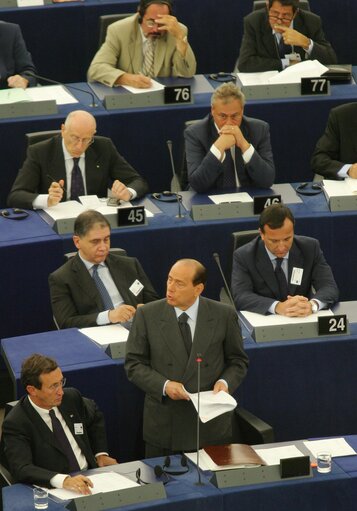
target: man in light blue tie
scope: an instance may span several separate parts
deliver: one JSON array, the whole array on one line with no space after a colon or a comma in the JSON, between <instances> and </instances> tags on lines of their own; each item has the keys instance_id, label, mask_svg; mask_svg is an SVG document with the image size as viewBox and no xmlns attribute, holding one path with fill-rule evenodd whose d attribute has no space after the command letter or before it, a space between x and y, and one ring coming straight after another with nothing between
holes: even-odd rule
<instances>
[{"instance_id":1,"label":"man in light blue tie","mask_svg":"<svg viewBox=\"0 0 357 511\"><path fill-rule=\"evenodd\" d=\"M88 210L80 214L75 221L73 240L78 251L77 255L68 261L61 267L49 276L49 282L53 314L60 328L79 328L104 325L114 323L126 323L132 319L139 305L158 299L158 296L139 262L136 258L110 253L110 224L102 214L93 210Z\"/></svg>"}]
</instances>

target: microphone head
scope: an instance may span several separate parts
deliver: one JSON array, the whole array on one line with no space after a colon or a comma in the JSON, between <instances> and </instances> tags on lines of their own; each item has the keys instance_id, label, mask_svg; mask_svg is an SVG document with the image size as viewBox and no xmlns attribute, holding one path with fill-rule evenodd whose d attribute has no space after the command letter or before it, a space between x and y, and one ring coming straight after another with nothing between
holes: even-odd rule
<instances>
[{"instance_id":1,"label":"microphone head","mask_svg":"<svg viewBox=\"0 0 357 511\"><path fill-rule=\"evenodd\" d=\"M167 140L166 143L169 148L172 148L172 140Z\"/></svg>"},{"instance_id":2,"label":"microphone head","mask_svg":"<svg viewBox=\"0 0 357 511\"><path fill-rule=\"evenodd\" d=\"M158 465L155 465L154 470L155 476L157 477L161 477L164 473L164 471L162 467Z\"/></svg>"},{"instance_id":3,"label":"microphone head","mask_svg":"<svg viewBox=\"0 0 357 511\"><path fill-rule=\"evenodd\" d=\"M212 255L215 260L218 261L220 260L220 257L218 253L216 252L215 251Z\"/></svg>"}]
</instances>

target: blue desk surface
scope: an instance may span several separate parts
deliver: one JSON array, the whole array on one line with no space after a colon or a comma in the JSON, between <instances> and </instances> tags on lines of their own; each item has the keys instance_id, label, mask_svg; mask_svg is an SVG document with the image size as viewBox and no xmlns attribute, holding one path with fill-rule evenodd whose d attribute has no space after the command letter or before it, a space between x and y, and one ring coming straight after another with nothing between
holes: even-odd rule
<instances>
[{"instance_id":1,"label":"blue desk surface","mask_svg":"<svg viewBox=\"0 0 357 511\"><path fill-rule=\"evenodd\" d=\"M245 338L244 345L250 361L248 374L236 394L239 404L273 425L277 441L325 436L353 434L357 427L357 408L351 405L357 392L357 378L355 368L357 353L357 325L351 325L351 334L347 336L256 344L250 337ZM142 427L143 393L128 381L125 374L123 359L111 360L92 342L75 329L58 331L6 339L2 341L2 352L14 381L16 398L24 393L19 380L20 363L29 354L38 351L54 357L59 363L67 379L68 385L76 387L85 395L94 398L104 413L110 435L109 439L112 454L123 462L143 457Z\"/></svg>"},{"instance_id":2,"label":"blue desk surface","mask_svg":"<svg viewBox=\"0 0 357 511\"><path fill-rule=\"evenodd\" d=\"M117 508L125 510L158 509L177 511L184 511L188 509L198 511L228 511L234 509L248 509L252 511L274 511L286 509L293 511L321 511L335 511L340 508L349 511L355 511L355 505L357 494L356 474L357 468L356 455L346 458L334 458L331 474L320 474L313 468L313 478L305 478L294 480L283 480L279 482L228 488L229 489L218 489L209 482L210 472L202 474L203 486L196 486L197 478L196 470L190 463L190 471L185 475L178 477L172 477L169 483L165 485L167 499ZM29 511L33 509L32 488L26 485L17 484L3 489L3 499L4 511ZM60 504L50 499L48 510L53 511L64 509L67 502ZM356 436L345 438L356 450ZM162 460L156 458L145 462L152 467ZM173 457L172 461L174 466L178 466L178 457Z\"/></svg>"},{"instance_id":3,"label":"blue desk surface","mask_svg":"<svg viewBox=\"0 0 357 511\"><path fill-rule=\"evenodd\" d=\"M2 315L8 319L0 324L0 338L48 330L53 328L47 279L49 274L63 264L63 254L74 250L71 235L59 236L51 231L41 218L32 211L29 218L18 222L6 220L0 217L0 260L8 262L1 265L0 273L3 289L9 290L0 297ZM113 247L121 247L127 250L128 254L138 258L159 294L164 296L167 273L172 264L179 258L188 257L199 259L207 267L209 276L205 294L209 297L218 299L222 281L212 256L215 251L220 254L223 268L229 273L232 255L232 242L231 233L240 230L257 228L257 217L241 218L227 220L195 222L187 213L183 219L176 218L177 204L156 202L162 213L148 220L148 225L144 227L113 229L111 239ZM322 194L314 197L303 197L303 204L295 204L291 206L296 218L296 233L314 237L319 240L327 260L333 269L340 292L340 300L357 300L357 271L346 272L345 268L354 268L357 249L357 238L350 234L355 231L356 212L331 213ZM194 200L207 200L204 196Z\"/></svg>"},{"instance_id":4,"label":"blue desk surface","mask_svg":"<svg viewBox=\"0 0 357 511\"><path fill-rule=\"evenodd\" d=\"M0 148L3 160L6 164L6 171L0 172L0 205L4 206L8 194L25 157L26 150L24 133L52 129L58 129L65 116L72 110L82 108L91 111L97 120L97 134L110 137L120 152L148 181L151 192L158 192L170 188L172 174L169 154L167 150L166 142L169 138L173 143L173 152L177 173L181 170L183 158L183 132L186 121L202 118L209 113L211 92L207 92L195 94L194 103L189 105L175 105L151 108L125 109L106 111L98 100L99 107L92 109L88 106L90 102L88 94L71 90L79 100L78 104L60 106L58 114L51 116L5 119L0 119ZM346 84L332 86L332 96L316 98L308 97L277 100L257 100L247 102L245 110L246 115L263 119L270 124L271 138L276 170L276 183L311 181L310 159L318 138L323 134L330 108L351 101L355 101L357 97L357 85ZM73 84L88 90L86 82ZM218 82L211 82L216 86Z\"/></svg>"}]
</instances>

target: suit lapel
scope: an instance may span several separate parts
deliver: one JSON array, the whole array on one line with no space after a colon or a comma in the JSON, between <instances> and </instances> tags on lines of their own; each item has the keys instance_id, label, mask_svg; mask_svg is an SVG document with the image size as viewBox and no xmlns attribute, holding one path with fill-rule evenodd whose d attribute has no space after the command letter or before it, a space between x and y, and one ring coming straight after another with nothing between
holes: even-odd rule
<instances>
[{"instance_id":1,"label":"suit lapel","mask_svg":"<svg viewBox=\"0 0 357 511\"><path fill-rule=\"evenodd\" d=\"M195 332L190 357L183 377L183 381L188 380L196 372L197 366L196 357L197 359L197 354L201 354L203 359L205 359L205 355L209 349L215 330L215 326L218 319L211 315L206 301L200 297Z\"/></svg>"},{"instance_id":2,"label":"suit lapel","mask_svg":"<svg viewBox=\"0 0 357 511\"><path fill-rule=\"evenodd\" d=\"M156 44L156 48L154 60L154 76L158 76L163 65L164 60L166 52L167 39L166 35L157 39Z\"/></svg>"},{"instance_id":3,"label":"suit lapel","mask_svg":"<svg viewBox=\"0 0 357 511\"><path fill-rule=\"evenodd\" d=\"M103 306L100 294L89 272L83 263L80 259L78 253L74 258L72 266L72 270L74 274L74 278L77 284L78 288L82 289L83 293L91 299L97 306L98 310L102 310Z\"/></svg>"},{"instance_id":4,"label":"suit lapel","mask_svg":"<svg viewBox=\"0 0 357 511\"><path fill-rule=\"evenodd\" d=\"M257 269L263 279L271 290L274 297L279 296L279 288L272 263L266 251L263 241L259 239L258 243L257 258L257 264L256 262Z\"/></svg>"},{"instance_id":5,"label":"suit lapel","mask_svg":"<svg viewBox=\"0 0 357 511\"><path fill-rule=\"evenodd\" d=\"M162 314L159 320L159 326L163 340L167 347L172 353L177 364L181 366L181 370L184 371L188 361L188 357L184 343L181 334L175 312L173 307L164 302Z\"/></svg>"},{"instance_id":6,"label":"suit lapel","mask_svg":"<svg viewBox=\"0 0 357 511\"><path fill-rule=\"evenodd\" d=\"M101 188L101 184L103 173L100 171L101 167L101 163L100 158L92 145L86 150L85 157L85 177L86 181L87 195L98 194L98 192Z\"/></svg>"},{"instance_id":7,"label":"suit lapel","mask_svg":"<svg viewBox=\"0 0 357 511\"><path fill-rule=\"evenodd\" d=\"M133 282L129 282L127 273L124 268L120 267L120 265L116 264L114 265L112 259L109 254L105 262L106 262L112 278L119 292L123 299L124 303L129 304L134 304L133 296L131 296L131 291L130 293L129 288Z\"/></svg>"},{"instance_id":8,"label":"suit lapel","mask_svg":"<svg viewBox=\"0 0 357 511\"><path fill-rule=\"evenodd\" d=\"M143 59L143 44L141 31L137 22L136 22L134 31L133 31L129 42L128 49L129 54L131 63L132 71L134 74L138 74L142 71Z\"/></svg>"},{"instance_id":9,"label":"suit lapel","mask_svg":"<svg viewBox=\"0 0 357 511\"><path fill-rule=\"evenodd\" d=\"M298 286L290 283L291 279L292 271L294 267L303 268L304 264L303 254L294 242L289 252L288 267L288 290L290 295L294 295Z\"/></svg>"}]
</instances>

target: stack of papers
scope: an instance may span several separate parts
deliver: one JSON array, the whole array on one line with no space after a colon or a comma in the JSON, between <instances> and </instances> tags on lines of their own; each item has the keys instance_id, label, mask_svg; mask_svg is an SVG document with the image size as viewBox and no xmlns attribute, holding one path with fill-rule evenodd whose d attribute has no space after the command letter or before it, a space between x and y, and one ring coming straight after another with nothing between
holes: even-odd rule
<instances>
[{"instance_id":1,"label":"stack of papers","mask_svg":"<svg viewBox=\"0 0 357 511\"><path fill-rule=\"evenodd\" d=\"M317 323L318 317L325 316L332 316L333 312L329 309L327 310L322 310L315 314L310 315L305 317L289 317L276 314L266 315L251 312L247 311L240 311L241 316L243 321L249 328L253 328L271 326L276 326L293 324L310 323Z\"/></svg>"},{"instance_id":2,"label":"stack of papers","mask_svg":"<svg viewBox=\"0 0 357 511\"><path fill-rule=\"evenodd\" d=\"M301 82L301 78L318 77L328 71L328 68L316 60L306 60L308 61L301 62L288 67L284 70L280 72L276 71L272 71L257 73L237 73L238 78L242 86L266 85L277 84L293 84Z\"/></svg>"},{"instance_id":3,"label":"stack of papers","mask_svg":"<svg viewBox=\"0 0 357 511\"><path fill-rule=\"evenodd\" d=\"M324 191L328 198L335 197L357 195L357 180L349 177L343 180L323 180L323 186Z\"/></svg>"},{"instance_id":4,"label":"stack of papers","mask_svg":"<svg viewBox=\"0 0 357 511\"><path fill-rule=\"evenodd\" d=\"M340 437L338 438L317 440L311 441L304 441L304 444L313 455L316 459L318 452L329 452L332 457L348 456L352 455L356 455L355 450L348 444L344 438Z\"/></svg>"},{"instance_id":5,"label":"stack of papers","mask_svg":"<svg viewBox=\"0 0 357 511\"><path fill-rule=\"evenodd\" d=\"M106 473L101 473L90 475L89 478L93 484L93 488L90 487L92 494L105 493L112 491L125 489L140 486L139 484L118 473L112 472L104 472ZM70 500L84 496L81 494L70 490L62 489L50 489L49 493L57 498L61 500Z\"/></svg>"},{"instance_id":6,"label":"stack of papers","mask_svg":"<svg viewBox=\"0 0 357 511\"><path fill-rule=\"evenodd\" d=\"M210 195L208 196L211 201L215 204L233 203L237 202L252 203L253 199L248 193L244 192L239 192L241 193L232 193L216 195Z\"/></svg>"},{"instance_id":7,"label":"stack of papers","mask_svg":"<svg viewBox=\"0 0 357 511\"><path fill-rule=\"evenodd\" d=\"M126 342L129 334L129 330L119 324L113 324L111 325L106 325L79 329L80 332L88 337L99 345L104 346L110 344L117 343Z\"/></svg>"}]
</instances>

